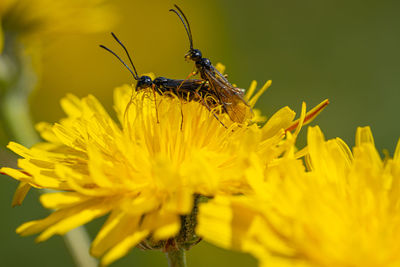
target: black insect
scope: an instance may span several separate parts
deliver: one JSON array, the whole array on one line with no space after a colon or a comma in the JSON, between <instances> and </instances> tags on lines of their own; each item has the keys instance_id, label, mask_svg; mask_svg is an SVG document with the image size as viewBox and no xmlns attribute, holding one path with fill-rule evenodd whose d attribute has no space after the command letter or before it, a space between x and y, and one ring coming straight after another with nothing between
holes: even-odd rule
<instances>
[{"instance_id":1,"label":"black insect","mask_svg":"<svg viewBox=\"0 0 400 267\"><path fill-rule=\"evenodd\" d=\"M180 19L184 26L188 36L190 45L190 49L184 58L194 61L197 71L196 73L200 73L202 79L208 82L209 88L212 92L212 94L216 96L219 103L233 122L243 123L253 117L253 113L250 105L243 99L245 90L240 88L235 87L228 81L226 77L219 72L211 63L209 59L202 57L201 50L193 48L193 38L188 20L181 9L176 5L174 5L176 9L170 9L170 11L175 13Z\"/></svg>"},{"instance_id":2,"label":"black insect","mask_svg":"<svg viewBox=\"0 0 400 267\"><path fill-rule=\"evenodd\" d=\"M99 46L115 56L129 71L137 82L135 90L137 91L151 88L154 94L154 97L157 92L159 95L176 96L182 100L189 101L197 101L202 103L225 128L225 126L216 115L212 108L218 107L217 98L209 88L209 83L201 79L187 79L183 80L177 79L171 79L163 77L158 77L153 80L147 75L139 76L134 65L127 49L123 43L118 39L114 33L110 33L113 37L121 46L124 50L134 71L114 52L110 49L103 45Z\"/></svg>"}]
</instances>

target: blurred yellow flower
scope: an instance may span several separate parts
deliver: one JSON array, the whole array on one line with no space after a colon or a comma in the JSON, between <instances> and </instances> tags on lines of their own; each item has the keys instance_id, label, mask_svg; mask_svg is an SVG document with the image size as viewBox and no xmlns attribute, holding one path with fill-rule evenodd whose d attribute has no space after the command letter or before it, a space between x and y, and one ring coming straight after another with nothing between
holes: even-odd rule
<instances>
[{"instance_id":1,"label":"blurred yellow flower","mask_svg":"<svg viewBox=\"0 0 400 267\"><path fill-rule=\"evenodd\" d=\"M318 127L310 127L308 133L308 155L306 159L308 172L300 160L296 160L291 152L264 170L261 164L253 162L254 166L247 176L254 193L248 197L218 197L209 203L200 206L198 234L210 241L224 247L237 249L252 253L260 260L260 266L400 266L400 193L400 141L392 158L381 159L375 147L369 127L359 128L356 135L356 145L352 152L340 138L325 141L322 133Z\"/></svg>"},{"instance_id":2,"label":"blurred yellow flower","mask_svg":"<svg viewBox=\"0 0 400 267\"><path fill-rule=\"evenodd\" d=\"M49 37L69 33L84 33L102 31L108 29L115 19L110 9L109 5L104 4L105 0L90 0L86 1L74 0L67 1L63 0L59 1L45 0L2 0L0 3L0 24L3 28L3 34L8 33L20 37L24 40L32 41L33 40L38 41L45 36ZM0 36L1 41L4 36ZM1 48L3 43L0 43Z\"/></svg>"},{"instance_id":3,"label":"blurred yellow flower","mask_svg":"<svg viewBox=\"0 0 400 267\"><path fill-rule=\"evenodd\" d=\"M1 0L0 5L0 55L0 81L2 94L0 98L2 109L9 134L14 139L27 143L34 143L37 138L31 126L31 120L27 100L31 92L35 88L37 80L36 75L40 75L41 64L40 45L48 42L53 38L68 34L91 33L109 29L115 20L111 5L106 4L107 0L92 0L86 1L74 0L70 1L34 0ZM30 186L26 183L20 183L15 199L22 199L29 190ZM14 200L14 205L18 203ZM25 130L21 131L22 126ZM13 118L8 120L9 116Z\"/></svg>"},{"instance_id":4,"label":"blurred yellow flower","mask_svg":"<svg viewBox=\"0 0 400 267\"><path fill-rule=\"evenodd\" d=\"M186 234L191 230L185 228L196 223L185 218L193 218L194 204L199 195L206 196L241 194L249 190L245 175L249 165L249 158L256 157L266 165L284 153L285 147L280 145L285 136L285 129L299 123L293 120L296 114L287 107L281 109L262 127L255 125L247 126L230 123L227 115L219 115L220 120L230 127L226 129L204 106L197 102L185 102L170 96L158 96L155 100L152 94L146 91L132 92L132 87L124 86L115 90L115 108L120 124L111 119L99 102L92 95L82 99L70 95L62 100L62 106L68 117L55 124L40 123L37 128L46 142L37 144L30 149L16 143L10 143L9 148L24 158L17 161L20 169L4 168L0 171L22 182L17 191L13 204L21 203L29 187L53 189L61 192L43 194L40 199L44 207L55 210L48 218L25 223L16 230L22 235L41 233L36 241L43 241L55 234L63 234L100 216L111 214L93 242L91 251L93 256L102 257L102 264L106 265L125 255L134 246L139 244L145 248L159 248L164 250L189 247L198 241L198 237ZM252 104L259 97L252 88L246 97ZM269 83L261 91L265 90Z\"/></svg>"}]
</instances>

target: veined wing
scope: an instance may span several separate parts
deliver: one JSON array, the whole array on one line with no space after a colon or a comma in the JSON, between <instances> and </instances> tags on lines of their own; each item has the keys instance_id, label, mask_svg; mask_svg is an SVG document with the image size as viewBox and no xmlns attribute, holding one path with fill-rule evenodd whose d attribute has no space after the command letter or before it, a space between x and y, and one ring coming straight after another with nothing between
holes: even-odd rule
<instances>
[{"instance_id":1,"label":"veined wing","mask_svg":"<svg viewBox=\"0 0 400 267\"><path fill-rule=\"evenodd\" d=\"M234 93L239 95L243 98L245 91L244 89L239 88L235 87L228 81L226 77L222 74L212 65L211 66L211 71L215 73L214 77L222 82L222 83L227 85Z\"/></svg>"},{"instance_id":2,"label":"veined wing","mask_svg":"<svg viewBox=\"0 0 400 267\"><path fill-rule=\"evenodd\" d=\"M212 90L227 114L228 114L232 121L240 123L244 123L247 119L251 119L253 116L253 112L249 104L244 100L242 96L237 90L237 88L233 87L227 80L226 84L224 81L227 79L218 79L221 77L216 77L214 72L213 74L210 70L204 70L205 77L209 83L210 89Z\"/></svg>"}]
</instances>

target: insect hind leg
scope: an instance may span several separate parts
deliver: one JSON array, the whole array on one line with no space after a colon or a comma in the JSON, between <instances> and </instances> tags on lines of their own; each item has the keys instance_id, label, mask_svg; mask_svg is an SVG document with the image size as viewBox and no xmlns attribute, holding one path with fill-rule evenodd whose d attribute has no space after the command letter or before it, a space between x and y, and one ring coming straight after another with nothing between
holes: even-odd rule
<instances>
[{"instance_id":1,"label":"insect hind leg","mask_svg":"<svg viewBox=\"0 0 400 267\"><path fill-rule=\"evenodd\" d=\"M182 86L182 84L186 81L191 77L197 74L196 72L193 72L189 74L182 82L178 87L176 90L176 93L180 101L181 115L181 121L180 128L182 132L183 128L183 123L184 117L183 110L182 106L183 108L183 101L179 96L179 91Z\"/></svg>"}]
</instances>

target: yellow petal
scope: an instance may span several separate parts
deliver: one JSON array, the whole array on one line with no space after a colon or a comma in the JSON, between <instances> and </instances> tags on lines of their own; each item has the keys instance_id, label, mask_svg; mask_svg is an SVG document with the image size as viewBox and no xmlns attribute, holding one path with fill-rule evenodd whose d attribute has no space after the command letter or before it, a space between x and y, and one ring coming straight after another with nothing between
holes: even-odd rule
<instances>
[{"instance_id":1,"label":"yellow petal","mask_svg":"<svg viewBox=\"0 0 400 267\"><path fill-rule=\"evenodd\" d=\"M80 99L74 95L70 94L68 94L65 98L61 99L61 105L65 113L70 117L78 117L82 116L82 104Z\"/></svg>"},{"instance_id":2,"label":"yellow petal","mask_svg":"<svg viewBox=\"0 0 400 267\"><path fill-rule=\"evenodd\" d=\"M261 96L263 94L264 94L267 89L271 86L272 82L271 80L268 80L260 90L250 99L248 104L252 107L254 107L254 106L258 100Z\"/></svg>"},{"instance_id":3,"label":"yellow petal","mask_svg":"<svg viewBox=\"0 0 400 267\"><path fill-rule=\"evenodd\" d=\"M83 99L82 101L84 105L83 106L85 112L89 112L89 114L97 114L106 119L107 118L109 118L109 116L107 112L101 104L97 99L97 98L92 95L89 95L89 96Z\"/></svg>"},{"instance_id":4,"label":"yellow petal","mask_svg":"<svg viewBox=\"0 0 400 267\"><path fill-rule=\"evenodd\" d=\"M138 231L134 233L131 235L127 236L119 243L107 252L103 258L102 257L101 264L102 266L106 266L110 264L116 260L122 257L128 253L132 247L136 246L139 242L149 235L149 231L147 230L141 230L143 231Z\"/></svg>"},{"instance_id":5,"label":"yellow petal","mask_svg":"<svg viewBox=\"0 0 400 267\"><path fill-rule=\"evenodd\" d=\"M31 187L31 186L29 183L25 182L20 182L17 189L16 190L13 197L12 204L13 208L15 206L21 205L26 196L29 191Z\"/></svg>"},{"instance_id":6,"label":"yellow petal","mask_svg":"<svg viewBox=\"0 0 400 267\"><path fill-rule=\"evenodd\" d=\"M24 224L17 228L17 233L23 236L34 234L43 231L36 240L38 243L46 240L55 234L64 234L70 230L86 223L94 219L107 213L113 207L109 200L106 202L102 199L94 199L96 200L91 200L72 207L67 208L56 211L47 217L41 220L32 221Z\"/></svg>"},{"instance_id":7,"label":"yellow petal","mask_svg":"<svg viewBox=\"0 0 400 267\"><path fill-rule=\"evenodd\" d=\"M198 220L198 224L196 228L196 233L200 236L213 243L223 248L227 249L231 248L232 244L232 233L230 225L233 217L232 209L231 211L230 206L230 202L228 198L222 197L216 197L212 202L205 204L200 205L199 210Z\"/></svg>"},{"instance_id":8,"label":"yellow petal","mask_svg":"<svg viewBox=\"0 0 400 267\"><path fill-rule=\"evenodd\" d=\"M357 128L356 135L356 146L360 146L364 144L370 144L374 145L374 141L373 136L371 130L369 126L365 127L361 127Z\"/></svg>"},{"instance_id":9,"label":"yellow petal","mask_svg":"<svg viewBox=\"0 0 400 267\"><path fill-rule=\"evenodd\" d=\"M307 113L303 121L303 125L306 125L310 123L326 108L329 103L329 100L327 99L323 101ZM286 131L291 131L297 128L300 121L300 119L299 119L295 121L292 124L286 128Z\"/></svg>"},{"instance_id":10,"label":"yellow petal","mask_svg":"<svg viewBox=\"0 0 400 267\"><path fill-rule=\"evenodd\" d=\"M66 208L84 202L88 201L91 197L83 195L76 192L57 192L55 193L47 193L40 196L40 201L42 205L46 208L51 209L57 209Z\"/></svg>"},{"instance_id":11,"label":"yellow petal","mask_svg":"<svg viewBox=\"0 0 400 267\"><path fill-rule=\"evenodd\" d=\"M153 212L146 215L143 220L141 224L141 228L149 230L153 232L154 236L153 236L155 240L167 239L177 234L180 229L180 218L178 214L169 212L164 210L165 211Z\"/></svg>"},{"instance_id":12,"label":"yellow petal","mask_svg":"<svg viewBox=\"0 0 400 267\"><path fill-rule=\"evenodd\" d=\"M52 143L61 143L57 137L54 133L52 129L52 125L49 123L41 122L37 124L36 124L35 128L40 134L43 139Z\"/></svg>"},{"instance_id":13,"label":"yellow petal","mask_svg":"<svg viewBox=\"0 0 400 267\"><path fill-rule=\"evenodd\" d=\"M257 81L253 80L250 85L248 89L246 91L246 95L245 93L244 99L248 102L250 100L254 93L256 89L257 85Z\"/></svg>"},{"instance_id":14,"label":"yellow petal","mask_svg":"<svg viewBox=\"0 0 400 267\"><path fill-rule=\"evenodd\" d=\"M302 106L301 113L299 120L298 120L299 122L294 134L293 133L294 138L296 138L300 131L300 130L302 127L306 117L306 103L304 102L302 102Z\"/></svg>"},{"instance_id":15,"label":"yellow petal","mask_svg":"<svg viewBox=\"0 0 400 267\"><path fill-rule=\"evenodd\" d=\"M32 156L30 150L22 145L19 144L14 142L9 142L9 145L8 143L7 148L11 150L15 153L25 158L30 158Z\"/></svg>"},{"instance_id":16,"label":"yellow petal","mask_svg":"<svg viewBox=\"0 0 400 267\"><path fill-rule=\"evenodd\" d=\"M118 210L114 210L109 216L107 220L98 233L96 237L92 243L91 250L91 254L96 257L100 257L107 251L114 246L119 243L129 235L130 235L137 230L140 221L141 215L136 216L132 216Z\"/></svg>"},{"instance_id":17,"label":"yellow petal","mask_svg":"<svg viewBox=\"0 0 400 267\"><path fill-rule=\"evenodd\" d=\"M165 240L174 236L177 235L181 227L181 221L179 216L169 213L171 214L158 215L157 218L159 222L162 222L154 228L153 236L155 240Z\"/></svg>"},{"instance_id":18,"label":"yellow petal","mask_svg":"<svg viewBox=\"0 0 400 267\"><path fill-rule=\"evenodd\" d=\"M44 170L40 168L39 169L37 165L31 163L31 161L24 159L20 159L18 162L19 167L21 167L25 171L31 175L29 179L29 182L33 185L39 186L43 188L55 189L59 189L62 190L66 188L64 187L63 186L63 181L60 180L55 174L52 170Z\"/></svg>"},{"instance_id":19,"label":"yellow petal","mask_svg":"<svg viewBox=\"0 0 400 267\"><path fill-rule=\"evenodd\" d=\"M397 146L396 146L393 158L398 164L400 161L400 138L397 143Z\"/></svg>"},{"instance_id":20,"label":"yellow petal","mask_svg":"<svg viewBox=\"0 0 400 267\"><path fill-rule=\"evenodd\" d=\"M295 117L295 112L288 107L284 107L274 114L267 122L263 127L262 130L263 135L263 139L266 139L271 137L275 135L278 131L282 129L286 129L292 122Z\"/></svg>"}]
</instances>

